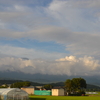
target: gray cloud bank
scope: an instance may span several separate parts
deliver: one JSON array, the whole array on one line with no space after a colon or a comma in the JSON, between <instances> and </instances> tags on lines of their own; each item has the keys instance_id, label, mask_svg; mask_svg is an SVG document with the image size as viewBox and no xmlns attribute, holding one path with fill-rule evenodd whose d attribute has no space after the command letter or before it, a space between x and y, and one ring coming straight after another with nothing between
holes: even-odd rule
<instances>
[{"instance_id":1,"label":"gray cloud bank","mask_svg":"<svg viewBox=\"0 0 100 100\"><path fill-rule=\"evenodd\" d=\"M71 75L76 76L81 75L85 76L100 75L99 68L100 70L100 65L98 60L96 60L92 57L88 57L86 56L82 58L77 58L74 56L67 56L64 58L62 58L51 61L39 59L35 60L37 59L31 60L27 60L19 58L8 57L0 58L0 71L8 71L6 70L14 71L18 71L29 74L34 74L38 73L42 74L55 75L64 75L73 76Z\"/></svg>"}]
</instances>

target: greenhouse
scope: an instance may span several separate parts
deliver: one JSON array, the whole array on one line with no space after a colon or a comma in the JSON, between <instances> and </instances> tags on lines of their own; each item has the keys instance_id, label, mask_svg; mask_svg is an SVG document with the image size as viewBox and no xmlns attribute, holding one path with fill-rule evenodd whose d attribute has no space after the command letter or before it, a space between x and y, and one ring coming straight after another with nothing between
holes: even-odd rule
<instances>
[{"instance_id":1,"label":"greenhouse","mask_svg":"<svg viewBox=\"0 0 100 100\"><path fill-rule=\"evenodd\" d=\"M28 93L20 89L16 88L8 88L10 89L6 88L7 89L3 88L5 89L0 89L0 100L29 100Z\"/></svg>"}]
</instances>

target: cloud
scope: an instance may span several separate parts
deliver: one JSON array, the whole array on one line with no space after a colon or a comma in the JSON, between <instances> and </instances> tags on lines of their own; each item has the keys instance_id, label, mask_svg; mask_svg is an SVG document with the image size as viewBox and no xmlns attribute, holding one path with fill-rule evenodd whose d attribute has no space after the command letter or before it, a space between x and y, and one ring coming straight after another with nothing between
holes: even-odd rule
<instances>
[{"instance_id":1,"label":"cloud","mask_svg":"<svg viewBox=\"0 0 100 100\"><path fill-rule=\"evenodd\" d=\"M83 33L81 34L75 35L76 37L76 39L74 37L74 41L75 39L76 41L71 44L67 46L67 50L71 51L69 52L74 52L75 54L80 55L80 54L83 55L92 55L96 56L99 55L99 48L100 50L99 46L100 47L99 43L98 43L100 39L100 35L96 34L93 34Z\"/></svg>"},{"instance_id":2,"label":"cloud","mask_svg":"<svg viewBox=\"0 0 100 100\"><path fill-rule=\"evenodd\" d=\"M45 11L44 7L37 7L39 6L34 7L19 5L15 4L17 5L10 6L9 9L6 7L4 7L8 9L9 10L1 11L0 14L0 23L3 23L4 25L4 27L2 28L1 26L1 29L5 29L9 29L9 31L14 31L23 32L21 31L25 32L36 28L37 27L43 26L53 22L55 20L50 19L48 15L47 17ZM8 34L7 32L6 34Z\"/></svg>"},{"instance_id":3,"label":"cloud","mask_svg":"<svg viewBox=\"0 0 100 100\"><path fill-rule=\"evenodd\" d=\"M99 30L100 32L97 21L99 19L96 17L94 17L97 12L99 12L99 10L94 8L86 8L85 5L86 3L88 6L88 2L93 2L90 0L74 0L68 1L70 0L66 1L68 0L53 0L53 2L48 6L47 10L48 14L54 18L56 18L54 19L59 21L57 22L61 22L59 24L64 27L66 27L72 30L73 31L86 31L90 32L97 31ZM83 6L83 10L82 8L78 8L77 6L81 6L82 7L81 3L82 5L83 3L84 8Z\"/></svg>"},{"instance_id":4,"label":"cloud","mask_svg":"<svg viewBox=\"0 0 100 100\"><path fill-rule=\"evenodd\" d=\"M30 32L29 32L28 36L26 35L27 37L30 36L34 38L35 39L37 39L43 41L55 41L56 43L63 44L66 46L66 50L71 52L72 54L79 55L90 55L95 56L93 55L99 56L100 50L99 52L100 46L99 41L100 43L100 37L99 33L95 34L94 33L80 32L73 32L67 29L59 27L52 27L48 26L50 27L45 27L39 28L39 30L37 29ZM35 34L32 34L33 33Z\"/></svg>"},{"instance_id":5,"label":"cloud","mask_svg":"<svg viewBox=\"0 0 100 100\"><path fill-rule=\"evenodd\" d=\"M59 2L61 5L65 5L65 7L67 3L67 7L78 8L100 8L100 0L94 0L96 1L92 0L53 0L53 2L52 2L55 7L59 7L58 4Z\"/></svg>"},{"instance_id":6,"label":"cloud","mask_svg":"<svg viewBox=\"0 0 100 100\"><path fill-rule=\"evenodd\" d=\"M99 61L94 59L93 57L89 57L85 56L82 58L78 58L74 56L66 56L65 58L57 59L56 61L54 60L50 61L44 60L40 59L42 60L37 59L36 61L36 59L32 60L24 60L20 58L7 57L1 58L0 59L0 71L10 70L11 71L20 71L26 73L32 74L39 73L43 74L56 75L64 75L62 74L70 76L73 75L80 75L85 76L100 75L100 72L97 70L100 69L100 64L99 64L100 62Z\"/></svg>"},{"instance_id":7,"label":"cloud","mask_svg":"<svg viewBox=\"0 0 100 100\"><path fill-rule=\"evenodd\" d=\"M0 31L4 34L0 34L1 37L17 38L27 38L36 39L40 41L54 41L59 44L61 44L65 46L66 46L66 50L75 55L79 55L81 56L86 55L99 56L100 50L99 52L100 46L99 41L100 43L100 37L99 33L96 34L92 33L82 32L73 32L67 29L59 27L51 26L43 26L45 27L40 27L36 29L32 30L28 32L15 32L11 31L13 32L8 31L10 33L6 34L7 33L7 30L3 30L2 32L2 30Z\"/></svg>"},{"instance_id":8,"label":"cloud","mask_svg":"<svg viewBox=\"0 0 100 100\"><path fill-rule=\"evenodd\" d=\"M50 53L52 52L48 52L41 50L34 49L32 48L28 48L16 47L8 45L2 46L4 45L0 45L1 50L0 48L0 54L1 58L2 58L4 54L4 58L5 56L8 57L14 57L23 58L23 57L31 59L39 59L44 58L42 59L47 59L51 60L52 59L56 59L65 55L67 53L62 53L54 52Z\"/></svg>"},{"instance_id":9,"label":"cloud","mask_svg":"<svg viewBox=\"0 0 100 100\"><path fill-rule=\"evenodd\" d=\"M89 55L99 57L100 51L99 52L100 46L99 44L100 40L100 25L99 20L100 22L99 15L99 7L100 1L98 0L95 1L91 0L54 0L46 6L29 6L31 3L34 4L38 1L31 0L30 2L25 0L25 2L19 0L19 1L14 0L14 1L8 3L8 6L7 4L5 0L0 2L7 5L5 8L5 6L1 9L0 16L1 21L0 22L0 37L11 38L15 39L17 38L19 39L23 38L34 39L41 41L53 41L60 44L64 45L69 52L73 55L80 56ZM21 50L17 48L18 52L18 56L21 55L27 54L26 52L28 51L28 55L32 55L30 53L29 54L30 50L21 48ZM7 48L11 48L7 54L13 55L11 53L13 52L10 50L17 47L9 47ZM44 59L44 56L40 56L42 52L41 53L39 49L38 56L39 57L43 57ZM31 53L35 52L33 48ZM17 51L16 50L15 56L17 55ZM25 50L25 53L21 52ZM59 56L54 57L57 58L59 58ZM59 54L57 55L62 55L63 54ZM6 53L3 52L5 55ZM50 54L46 54L49 55L50 57ZM29 5L26 4L28 3Z\"/></svg>"},{"instance_id":10,"label":"cloud","mask_svg":"<svg viewBox=\"0 0 100 100\"><path fill-rule=\"evenodd\" d=\"M70 57L66 56L65 58L61 58L56 60L57 61L68 61L77 62L79 61L77 61L75 56L68 56Z\"/></svg>"},{"instance_id":11,"label":"cloud","mask_svg":"<svg viewBox=\"0 0 100 100\"><path fill-rule=\"evenodd\" d=\"M96 1L92 0L69 0L71 1L67 1L71 4L72 4L73 7L86 8L100 8L100 0L94 0Z\"/></svg>"}]
</instances>

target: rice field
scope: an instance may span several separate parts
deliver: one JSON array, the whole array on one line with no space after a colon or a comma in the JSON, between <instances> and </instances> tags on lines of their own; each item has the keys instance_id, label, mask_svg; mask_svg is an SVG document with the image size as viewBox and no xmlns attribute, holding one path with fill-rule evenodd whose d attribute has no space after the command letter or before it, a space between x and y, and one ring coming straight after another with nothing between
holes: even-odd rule
<instances>
[{"instance_id":1,"label":"rice field","mask_svg":"<svg viewBox=\"0 0 100 100\"><path fill-rule=\"evenodd\" d=\"M91 95L93 96L30 96L30 100L100 100L100 96L95 95L97 96Z\"/></svg>"}]
</instances>

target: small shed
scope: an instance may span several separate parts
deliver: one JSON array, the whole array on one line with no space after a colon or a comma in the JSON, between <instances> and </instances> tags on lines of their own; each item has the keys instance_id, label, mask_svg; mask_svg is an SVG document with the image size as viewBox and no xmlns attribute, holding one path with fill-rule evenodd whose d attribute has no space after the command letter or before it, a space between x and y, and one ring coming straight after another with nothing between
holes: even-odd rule
<instances>
[{"instance_id":1,"label":"small shed","mask_svg":"<svg viewBox=\"0 0 100 100\"><path fill-rule=\"evenodd\" d=\"M0 91L0 100L29 100L28 93L20 89L16 88L1 88Z\"/></svg>"},{"instance_id":2,"label":"small shed","mask_svg":"<svg viewBox=\"0 0 100 100\"><path fill-rule=\"evenodd\" d=\"M52 91L52 96L64 96L64 89L62 88L53 88Z\"/></svg>"}]
</instances>

